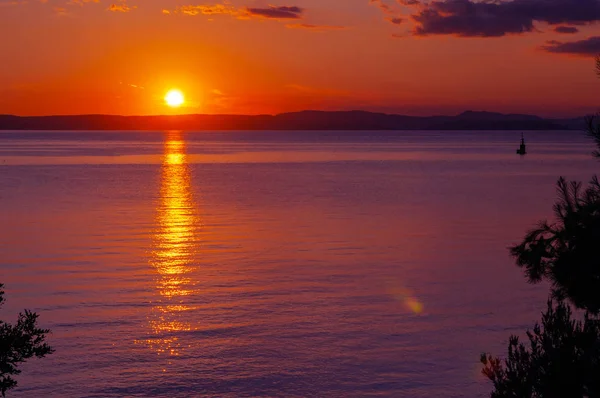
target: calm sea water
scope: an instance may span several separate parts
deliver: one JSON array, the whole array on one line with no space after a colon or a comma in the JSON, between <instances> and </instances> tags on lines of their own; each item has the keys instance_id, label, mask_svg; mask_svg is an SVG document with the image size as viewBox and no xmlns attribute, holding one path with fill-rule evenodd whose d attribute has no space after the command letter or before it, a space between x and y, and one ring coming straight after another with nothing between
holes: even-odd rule
<instances>
[{"instance_id":1,"label":"calm sea water","mask_svg":"<svg viewBox=\"0 0 600 398\"><path fill-rule=\"evenodd\" d=\"M57 352L45 359L27 362L14 397L480 397L491 389L480 373L479 356L482 351L504 354L508 336L531 327L545 305L547 286L528 286L506 251L539 219L550 217L557 176L586 180L599 168L589 154L592 146L581 132L527 132L530 153L523 158L516 155L520 132L243 132L209 133L153 132L0 132L0 282L6 283L6 302L1 319L15 320L17 311L27 307L41 313L40 324L53 330L49 340Z\"/></svg>"}]
</instances>

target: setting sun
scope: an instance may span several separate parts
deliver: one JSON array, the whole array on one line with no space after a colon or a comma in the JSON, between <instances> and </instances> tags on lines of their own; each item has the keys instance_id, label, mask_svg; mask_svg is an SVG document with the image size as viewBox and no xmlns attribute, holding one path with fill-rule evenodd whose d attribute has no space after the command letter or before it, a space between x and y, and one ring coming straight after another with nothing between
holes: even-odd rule
<instances>
[{"instance_id":1,"label":"setting sun","mask_svg":"<svg viewBox=\"0 0 600 398\"><path fill-rule=\"evenodd\" d=\"M166 104L171 107L178 107L180 106L185 102L183 93L179 90L174 89L167 92L167 93L164 98Z\"/></svg>"}]
</instances>

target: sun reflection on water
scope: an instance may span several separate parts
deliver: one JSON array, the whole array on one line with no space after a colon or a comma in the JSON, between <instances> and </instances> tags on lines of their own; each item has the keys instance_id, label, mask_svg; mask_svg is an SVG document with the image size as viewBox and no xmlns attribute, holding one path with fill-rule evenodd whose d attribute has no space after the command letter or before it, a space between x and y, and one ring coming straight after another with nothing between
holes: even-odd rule
<instances>
[{"instance_id":1,"label":"sun reflection on water","mask_svg":"<svg viewBox=\"0 0 600 398\"><path fill-rule=\"evenodd\" d=\"M150 321L151 335L146 342L160 354L178 355L181 348L178 333L192 330L192 325L187 319L186 313L193 309L189 302L195 286L189 275L192 270L194 253L197 242L196 237L200 222L191 189L189 168L186 160L185 145L181 132L168 132L164 147L164 155L161 172L161 186L156 218L157 228L153 238L153 249L150 261L157 273L157 290L161 298L154 304L152 317Z\"/></svg>"}]
</instances>

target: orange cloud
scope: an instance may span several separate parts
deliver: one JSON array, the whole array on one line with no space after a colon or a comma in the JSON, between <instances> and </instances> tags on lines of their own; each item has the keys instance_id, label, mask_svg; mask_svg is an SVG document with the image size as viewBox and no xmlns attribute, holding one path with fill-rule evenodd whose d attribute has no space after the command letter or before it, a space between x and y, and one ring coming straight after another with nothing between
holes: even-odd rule
<instances>
[{"instance_id":1,"label":"orange cloud","mask_svg":"<svg viewBox=\"0 0 600 398\"><path fill-rule=\"evenodd\" d=\"M71 0L66 4L76 4L82 6L83 6L83 4L92 2L95 3L99 3L99 0Z\"/></svg>"},{"instance_id":2,"label":"orange cloud","mask_svg":"<svg viewBox=\"0 0 600 398\"><path fill-rule=\"evenodd\" d=\"M193 16L201 14L204 15L237 15L241 12L234 7L226 4L216 4L214 5L186 5L178 7L175 12ZM164 13L169 10L163 10L163 14L167 14L171 12Z\"/></svg>"},{"instance_id":3,"label":"orange cloud","mask_svg":"<svg viewBox=\"0 0 600 398\"><path fill-rule=\"evenodd\" d=\"M237 8L226 2L222 4L206 5L185 5L177 7L173 12L192 16L201 15L229 15L241 19L262 18L279 20L286 19L301 19L304 9L296 6L269 6L265 8L257 8L249 7ZM163 10L163 14L171 14L170 10Z\"/></svg>"},{"instance_id":4,"label":"orange cloud","mask_svg":"<svg viewBox=\"0 0 600 398\"><path fill-rule=\"evenodd\" d=\"M388 4L383 0L370 0L370 4L377 6L384 14L388 16L384 19L395 25L399 25L404 21L400 16L400 12L396 6L392 6ZM399 4L404 6L411 5L416 5L420 3L416 0L398 0Z\"/></svg>"},{"instance_id":5,"label":"orange cloud","mask_svg":"<svg viewBox=\"0 0 600 398\"><path fill-rule=\"evenodd\" d=\"M111 5L108 9L109 11L116 12L128 12L132 10L133 9L126 4L124 3L120 4L111 4Z\"/></svg>"},{"instance_id":6,"label":"orange cloud","mask_svg":"<svg viewBox=\"0 0 600 398\"><path fill-rule=\"evenodd\" d=\"M370 4L372 4L376 6L382 10L385 14L394 14L394 11L393 11L391 6L383 2L383 0L370 0Z\"/></svg>"}]
</instances>

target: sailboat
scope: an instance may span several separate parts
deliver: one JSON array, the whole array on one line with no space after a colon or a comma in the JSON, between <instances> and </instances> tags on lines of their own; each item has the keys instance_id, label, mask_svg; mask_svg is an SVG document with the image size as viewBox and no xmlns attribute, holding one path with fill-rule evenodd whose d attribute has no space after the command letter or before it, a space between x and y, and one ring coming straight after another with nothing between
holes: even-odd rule
<instances>
[{"instance_id":1,"label":"sailboat","mask_svg":"<svg viewBox=\"0 0 600 398\"><path fill-rule=\"evenodd\" d=\"M527 153L526 150L526 146L523 134L522 132L522 136L520 145L519 149L517 149L516 153L520 155L524 155Z\"/></svg>"}]
</instances>

